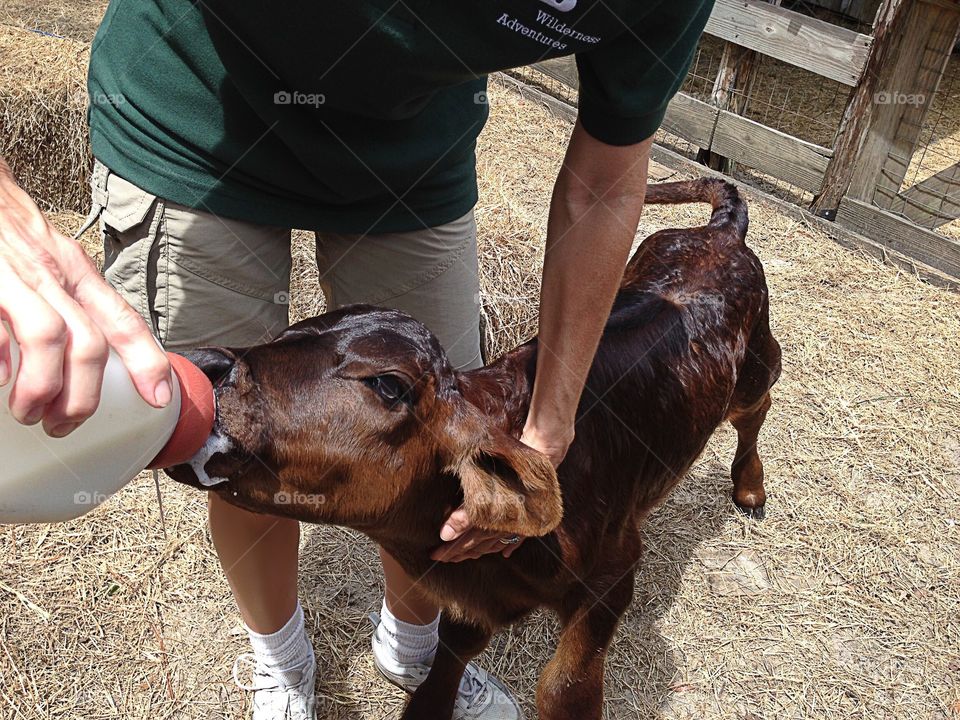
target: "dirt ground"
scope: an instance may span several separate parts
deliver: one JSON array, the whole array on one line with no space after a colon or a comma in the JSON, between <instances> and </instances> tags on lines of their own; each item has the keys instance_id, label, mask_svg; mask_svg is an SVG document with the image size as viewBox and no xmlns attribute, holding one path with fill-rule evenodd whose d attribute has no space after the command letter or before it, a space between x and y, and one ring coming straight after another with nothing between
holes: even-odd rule
<instances>
[{"instance_id":1,"label":"dirt ground","mask_svg":"<svg viewBox=\"0 0 960 720\"><path fill-rule=\"evenodd\" d=\"M729 502L733 432L722 427L686 479L650 523L634 601L617 635L608 661L607 719L735 720L836 718L948 720L960 717L960 346L960 297L839 247L820 230L787 218L773 205L753 200L749 241L765 264L772 295L773 328L784 348L784 370L760 444L770 497L764 522L748 521ZM88 516L64 525L2 528L0 537L0 719L243 718L247 696L233 686L230 674L234 656L249 649L209 539L202 495L161 478L165 526L161 522L152 481L144 475ZM495 311L494 348L505 348L533 327L537 279L549 192L570 127L533 104L496 85L491 91L493 115L478 152L481 190L478 218L485 271L483 301ZM303 529L301 595L319 663L320 718L368 720L397 717L403 696L378 679L370 658L368 613L378 607L383 586L373 545L353 531L317 526ZM498 635L480 662L513 685L531 717L535 681L556 640L553 618L539 614ZM294 316L316 311L322 304L308 259L310 238L300 234L296 246ZM639 233L703 222L706 207L648 208ZM64 228L76 226L76 214L55 217ZM654 167L657 179L671 174Z\"/></svg>"}]
</instances>

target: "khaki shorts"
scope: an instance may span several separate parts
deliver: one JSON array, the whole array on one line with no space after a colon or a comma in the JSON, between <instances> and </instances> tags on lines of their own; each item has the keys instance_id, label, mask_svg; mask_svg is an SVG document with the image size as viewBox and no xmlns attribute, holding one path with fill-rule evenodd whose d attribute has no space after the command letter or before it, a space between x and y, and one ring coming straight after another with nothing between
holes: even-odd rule
<instances>
[{"instance_id":1,"label":"khaki shorts","mask_svg":"<svg viewBox=\"0 0 960 720\"><path fill-rule=\"evenodd\" d=\"M288 299L291 265L291 230L228 219L173 203L145 192L96 163L92 180L94 211L102 210L101 224L105 250L104 274L109 283L142 315L166 349L188 349L206 345L246 346L271 339L288 326ZM403 310L427 325L439 339L455 368L468 369L481 365L480 313L475 220L472 212L443 226L408 232L364 236L316 232L318 272L329 309L355 303L366 303Z\"/></svg>"}]
</instances>

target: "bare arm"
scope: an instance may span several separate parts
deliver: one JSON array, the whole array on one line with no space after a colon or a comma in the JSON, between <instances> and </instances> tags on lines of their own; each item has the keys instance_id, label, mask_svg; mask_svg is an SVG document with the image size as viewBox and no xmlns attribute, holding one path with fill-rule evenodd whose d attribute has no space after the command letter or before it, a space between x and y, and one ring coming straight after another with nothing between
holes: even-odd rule
<instances>
[{"instance_id":1,"label":"bare arm","mask_svg":"<svg viewBox=\"0 0 960 720\"><path fill-rule=\"evenodd\" d=\"M0 319L9 324L21 350L21 364L16 378L12 378L9 336L0 324L0 386L14 380L10 398L11 415L24 424L34 424L42 420L47 433L57 436L65 435L93 413L98 404L103 370L110 345L117 350L143 399L155 406L164 406L171 400L170 366L141 317L108 286L78 243L56 232L26 193L17 184L9 167L0 157Z\"/></svg>"},{"instance_id":2,"label":"bare arm","mask_svg":"<svg viewBox=\"0 0 960 720\"><path fill-rule=\"evenodd\" d=\"M646 186L651 139L629 146L609 146L591 137L577 123L555 186L550 211L541 295L537 371L531 406L522 439L559 464L573 439L575 415L584 384L617 291L641 215Z\"/></svg>"},{"instance_id":3,"label":"bare arm","mask_svg":"<svg viewBox=\"0 0 960 720\"><path fill-rule=\"evenodd\" d=\"M531 406L521 440L550 457L554 465L559 465L573 439L575 415L584 384L617 291L641 214L646 187L649 153L652 138L630 146L608 146L593 138L577 123L554 189L550 210L540 307L537 371ZM456 562L499 551L509 557L520 544L505 546L500 542L501 534L473 528L463 508L454 512L441 530L442 546L432 553L435 560Z\"/></svg>"}]
</instances>

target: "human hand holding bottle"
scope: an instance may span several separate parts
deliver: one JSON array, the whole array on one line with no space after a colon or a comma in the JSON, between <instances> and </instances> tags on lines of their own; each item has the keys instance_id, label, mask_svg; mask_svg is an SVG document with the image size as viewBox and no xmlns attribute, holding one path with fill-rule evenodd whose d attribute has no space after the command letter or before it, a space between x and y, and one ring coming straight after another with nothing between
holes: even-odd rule
<instances>
[{"instance_id":1,"label":"human hand holding bottle","mask_svg":"<svg viewBox=\"0 0 960 720\"><path fill-rule=\"evenodd\" d=\"M42 421L45 432L59 438L71 432L96 410L100 396L102 377L110 346L118 353L142 398L153 407L165 407L172 398L170 364L140 316L106 283L78 243L55 230L29 196L17 184L8 165L0 157L0 320L6 321L20 348L21 360L16 379L11 376L10 339L6 329L0 323L0 386L13 382L9 403L11 415L23 424L31 425Z\"/></svg>"}]
</instances>

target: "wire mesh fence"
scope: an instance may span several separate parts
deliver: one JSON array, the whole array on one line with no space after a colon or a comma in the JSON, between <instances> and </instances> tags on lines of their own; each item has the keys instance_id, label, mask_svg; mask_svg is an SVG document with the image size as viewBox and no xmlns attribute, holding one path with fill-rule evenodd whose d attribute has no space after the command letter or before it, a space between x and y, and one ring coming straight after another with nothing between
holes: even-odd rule
<instances>
[{"instance_id":1,"label":"wire mesh fence","mask_svg":"<svg viewBox=\"0 0 960 720\"><path fill-rule=\"evenodd\" d=\"M507 74L568 104L574 106L578 106L578 92L576 88L567 82L560 80L545 73L533 66L526 66L507 71Z\"/></svg>"},{"instance_id":2,"label":"wire mesh fence","mask_svg":"<svg viewBox=\"0 0 960 720\"><path fill-rule=\"evenodd\" d=\"M918 121L907 115L898 130L898 136L918 136L913 153L900 154L895 150L891 152L884 170L887 180L894 184L899 181L899 192L891 196L888 186L878 185L878 199L888 205L891 211L954 240L960 240L960 127L960 55L954 53L950 58L938 88L922 121ZM940 72L939 66L921 68L927 72ZM905 100L922 101L908 96Z\"/></svg>"},{"instance_id":3,"label":"wire mesh fence","mask_svg":"<svg viewBox=\"0 0 960 720\"><path fill-rule=\"evenodd\" d=\"M804 69L793 66L770 57L757 54L754 59L754 78L748 86L727 91L727 106L740 108L742 116L784 133L824 147L832 147L850 91L848 87ZM681 90L699 100L711 102L722 60L724 41L711 36L703 35L690 70ZM757 186L777 196L798 204L809 204L812 200L812 193L785 181L738 163L732 165L729 171L733 177ZM679 138L662 131L657 140L695 160L700 149Z\"/></svg>"}]
</instances>

